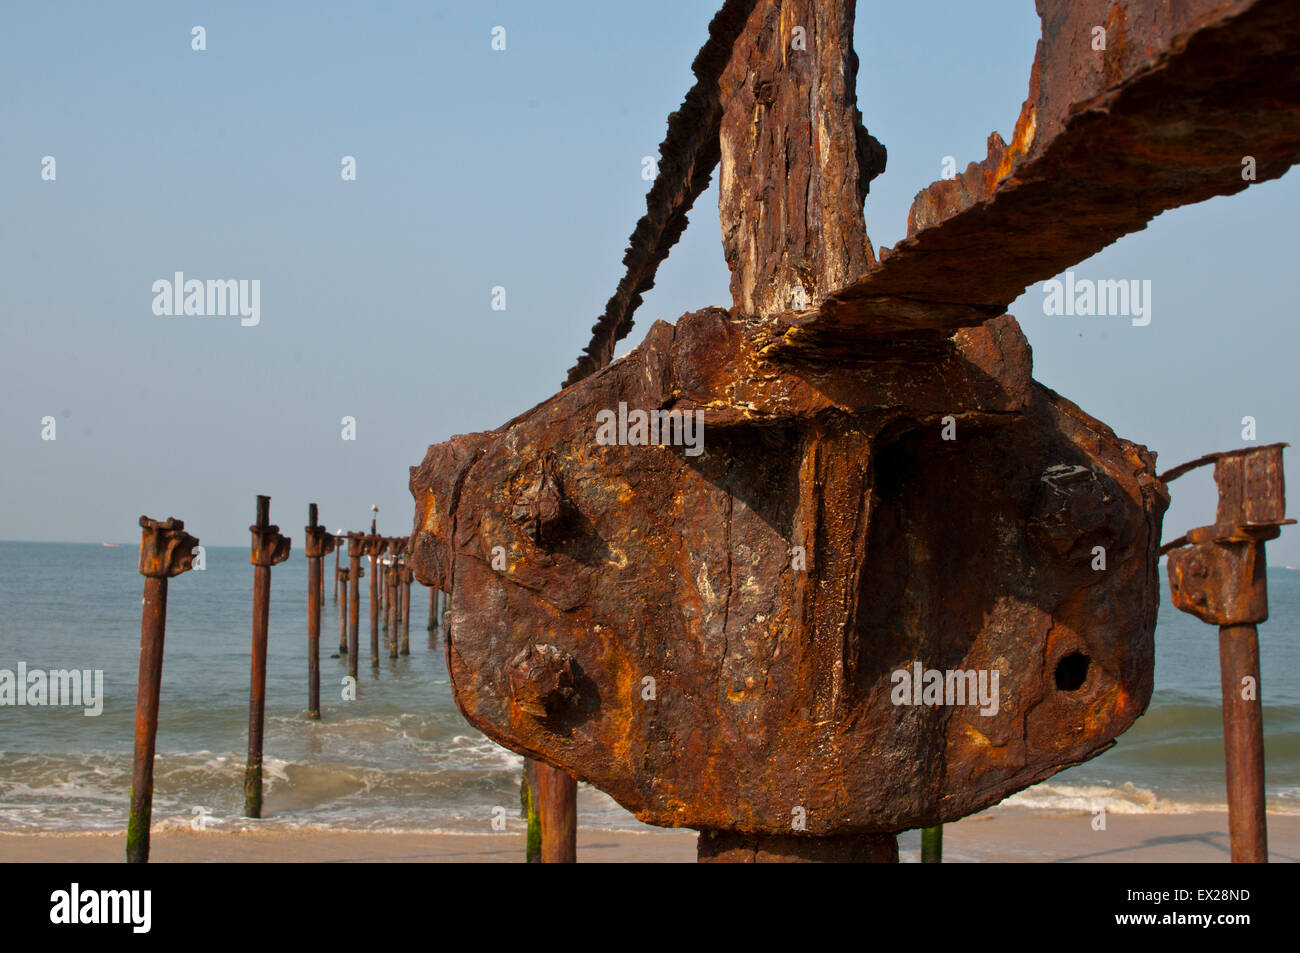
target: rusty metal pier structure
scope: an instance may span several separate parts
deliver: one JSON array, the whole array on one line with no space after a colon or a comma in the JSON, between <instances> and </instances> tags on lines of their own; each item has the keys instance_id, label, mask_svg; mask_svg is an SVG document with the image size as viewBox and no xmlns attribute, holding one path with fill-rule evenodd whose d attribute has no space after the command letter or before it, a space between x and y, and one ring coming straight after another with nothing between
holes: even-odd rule
<instances>
[{"instance_id":1,"label":"rusty metal pier structure","mask_svg":"<svg viewBox=\"0 0 1300 953\"><path fill-rule=\"evenodd\" d=\"M1279 177L1300 158L1300 6L1280 1L1039 0L1042 32L1011 141L990 135L986 157L916 195L902 242L873 249L861 208L872 179L886 169L886 148L864 127L857 101L853 0L726 0L693 66L697 82L669 121L656 179L624 260L626 272L560 392L499 428L433 445L409 478L416 509L409 561L419 582L450 594L444 645L457 705L472 724L506 747L607 792L646 823L699 829L701 861L897 860L896 832L954 821L1109 748L1146 708L1152 689L1159 533L1169 494L1151 453L1032 379L1030 346L1007 307L1029 287L1085 259L1169 209L1244 190L1243 156L1252 158L1258 182ZM715 169L732 304L653 324L642 344L616 363L612 353ZM1000 674L1000 705L933 704L899 685L913 671ZM1233 674L1252 663L1244 633L1228 633ZM599 423L615 417L618 439L600 439ZM687 421L699 427L699 446L686 446Z\"/></svg>"}]
</instances>

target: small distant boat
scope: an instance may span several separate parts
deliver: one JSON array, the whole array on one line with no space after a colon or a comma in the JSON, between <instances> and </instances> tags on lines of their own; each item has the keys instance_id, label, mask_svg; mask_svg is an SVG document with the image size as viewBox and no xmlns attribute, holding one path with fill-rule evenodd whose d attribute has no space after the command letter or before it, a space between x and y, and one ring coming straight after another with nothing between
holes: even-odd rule
<instances>
[{"instance_id":1,"label":"small distant boat","mask_svg":"<svg viewBox=\"0 0 1300 953\"><path fill-rule=\"evenodd\" d=\"M1287 565L1285 568L1288 570L1296 571L1300 571L1300 566Z\"/></svg>"},{"instance_id":2,"label":"small distant boat","mask_svg":"<svg viewBox=\"0 0 1300 953\"><path fill-rule=\"evenodd\" d=\"M102 546L106 547L115 548L119 547L121 544L118 543L102 542Z\"/></svg>"}]
</instances>

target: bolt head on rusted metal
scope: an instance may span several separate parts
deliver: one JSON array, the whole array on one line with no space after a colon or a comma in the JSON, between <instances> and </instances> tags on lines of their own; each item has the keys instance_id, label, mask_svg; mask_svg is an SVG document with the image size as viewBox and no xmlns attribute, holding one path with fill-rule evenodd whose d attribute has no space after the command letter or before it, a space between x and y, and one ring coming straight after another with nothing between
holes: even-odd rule
<instances>
[{"instance_id":1,"label":"bolt head on rusted metal","mask_svg":"<svg viewBox=\"0 0 1300 953\"><path fill-rule=\"evenodd\" d=\"M142 575L159 578L169 578L191 569L195 550L199 545L199 539L185 532L183 521L173 518L162 521L141 516L139 521L142 531L139 565L139 571Z\"/></svg>"},{"instance_id":2,"label":"bolt head on rusted metal","mask_svg":"<svg viewBox=\"0 0 1300 953\"><path fill-rule=\"evenodd\" d=\"M577 699L577 675L573 656L552 644L530 644L517 653L509 663L507 676L510 694L516 706L522 711L538 719L555 717Z\"/></svg>"},{"instance_id":3,"label":"bolt head on rusted metal","mask_svg":"<svg viewBox=\"0 0 1300 953\"><path fill-rule=\"evenodd\" d=\"M554 539L561 526L564 516L564 496L552 454L544 454L535 465L531 479L514 500L511 518L519 524L525 535L535 544L543 544Z\"/></svg>"}]
</instances>

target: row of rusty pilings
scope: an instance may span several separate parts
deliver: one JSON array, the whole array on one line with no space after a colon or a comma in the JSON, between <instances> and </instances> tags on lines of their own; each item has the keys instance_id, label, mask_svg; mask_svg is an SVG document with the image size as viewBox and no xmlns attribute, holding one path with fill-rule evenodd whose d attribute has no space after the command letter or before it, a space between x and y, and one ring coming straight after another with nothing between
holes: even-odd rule
<instances>
[{"instance_id":1,"label":"row of rusty pilings","mask_svg":"<svg viewBox=\"0 0 1300 953\"><path fill-rule=\"evenodd\" d=\"M311 503L304 548L308 563L308 718L320 719L320 647L321 609L324 602L323 558L335 551L335 600L342 591L340 614L340 655L346 654L354 689L359 657L359 580L365 575L360 560L364 555L370 562L370 651L372 667L378 667L380 616L388 636L390 658L409 654L410 587L414 576L405 561L407 538L379 536L373 519L369 533L332 534L319 523L318 505ZM142 535L139 568L144 580L133 772L126 847L128 862L148 862L152 804L153 772L165 634L168 579L192 568L200 540L184 531L184 522L173 518L163 521L140 517ZM262 772L271 568L289 558L292 541L270 522L270 497L258 495L250 558L253 567L252 630L248 753L244 780L245 816L261 817L263 788ZM438 627L436 590L430 590L428 631ZM349 566L341 567L337 560L344 538L348 543Z\"/></svg>"}]
</instances>

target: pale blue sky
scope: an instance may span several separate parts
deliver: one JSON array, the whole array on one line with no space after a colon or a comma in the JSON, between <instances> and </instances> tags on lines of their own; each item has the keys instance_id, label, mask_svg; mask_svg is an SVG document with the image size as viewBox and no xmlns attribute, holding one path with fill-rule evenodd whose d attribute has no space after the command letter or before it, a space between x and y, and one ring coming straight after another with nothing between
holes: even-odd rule
<instances>
[{"instance_id":1,"label":"pale blue sky","mask_svg":"<svg viewBox=\"0 0 1300 953\"><path fill-rule=\"evenodd\" d=\"M716 0L620 4L557 3L84 3L6 4L0 45L0 241L0 539L134 542L138 515L178 516L208 544L245 544L257 492L273 495L272 517L300 541L308 501L317 501L328 525L362 526L377 502L383 532L408 533L413 516L406 469L450 434L492 428L556 391L618 279L626 240L645 203L640 158L656 152L668 113L679 105ZM1035 376L1127 436L1159 452L1161 469L1212 450L1241 446L1241 417L1257 417L1259 442L1297 441L1296 221L1300 219L1297 175L1169 214L1074 269L1080 277L1151 279L1152 324L1136 329L1124 318L1045 318L1040 285L1012 306L1035 350ZM889 147L889 166L866 202L868 230L877 246L902 238L912 195L939 176L943 156L980 160L990 130L1008 137L1024 96L1038 30L1032 2L861 2L858 9L859 97L867 127ZM623 354L654 321L729 300L713 190L709 190L642 309ZM244 329L237 318L155 317L151 283L180 269L189 277L261 279L262 324ZM1209 471L1179 481L1164 538L1214 518ZM1300 564L1300 534L1292 529L1270 547L1270 562ZM341 156L357 157L357 182L340 180ZM490 310L492 286L507 287L508 310ZM358 440L340 440L342 416L357 417ZM507 51L490 49L492 26L507 27ZM191 51L191 26L205 26L207 51ZM42 156L56 157L57 181L40 180ZM57 418L57 441L40 440L43 416Z\"/></svg>"}]
</instances>

